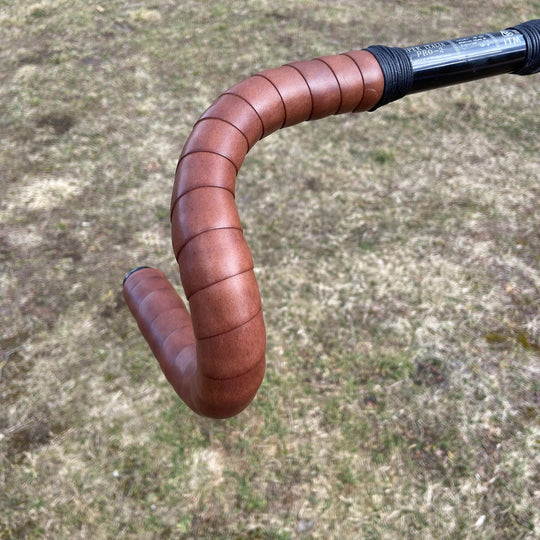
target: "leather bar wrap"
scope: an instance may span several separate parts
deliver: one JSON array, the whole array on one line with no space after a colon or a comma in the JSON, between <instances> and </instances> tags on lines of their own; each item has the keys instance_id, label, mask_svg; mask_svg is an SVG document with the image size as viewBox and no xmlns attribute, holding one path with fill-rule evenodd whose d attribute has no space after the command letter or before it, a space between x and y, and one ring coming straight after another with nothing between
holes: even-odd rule
<instances>
[{"instance_id":1,"label":"leather bar wrap","mask_svg":"<svg viewBox=\"0 0 540 540\"><path fill-rule=\"evenodd\" d=\"M384 78L379 63L370 52L363 50L292 63L256 74L225 91L204 113L196 123L182 151L177 168L171 203L172 242L191 316L173 287L161 271L146 267L129 274L124 283L124 295L128 305L167 378L183 401L198 414L216 418L230 417L244 409L254 397L263 379L265 368L266 336L260 295L254 272L254 263L243 232L235 201L235 180L246 154L258 140L281 128L335 114L372 110L381 99L384 89Z\"/></svg>"}]
</instances>

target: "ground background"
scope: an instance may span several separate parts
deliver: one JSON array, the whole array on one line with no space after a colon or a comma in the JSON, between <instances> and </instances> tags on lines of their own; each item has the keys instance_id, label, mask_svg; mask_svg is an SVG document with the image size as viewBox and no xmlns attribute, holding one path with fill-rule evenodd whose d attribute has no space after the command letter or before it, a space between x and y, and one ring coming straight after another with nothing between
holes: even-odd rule
<instances>
[{"instance_id":1,"label":"ground background","mask_svg":"<svg viewBox=\"0 0 540 540\"><path fill-rule=\"evenodd\" d=\"M273 0L212 2L52 0L40 3L0 1L0 538L532 538L540 535L540 357L540 187L539 136L540 77L504 76L407 98L369 115L334 117L282 131L259 143L248 156L238 179L237 201L256 264L268 333L268 374L254 403L235 420L214 421L196 417L172 393L124 305L120 288L124 272L142 263L160 267L179 285L170 244L168 206L176 160L195 120L220 92L254 72L288 62L378 44L403 46L498 29L540 16L540 2L530 1L326 1Z\"/></svg>"}]
</instances>

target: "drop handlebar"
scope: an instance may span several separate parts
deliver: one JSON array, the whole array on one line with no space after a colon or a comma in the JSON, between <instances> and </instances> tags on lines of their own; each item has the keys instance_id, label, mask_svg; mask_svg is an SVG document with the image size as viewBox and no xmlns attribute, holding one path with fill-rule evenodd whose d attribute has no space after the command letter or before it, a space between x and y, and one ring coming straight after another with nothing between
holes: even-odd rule
<instances>
[{"instance_id":1,"label":"drop handlebar","mask_svg":"<svg viewBox=\"0 0 540 540\"><path fill-rule=\"evenodd\" d=\"M247 153L258 140L281 128L331 115L372 110L411 93L506 73L527 75L540 72L540 18L502 31L404 48L373 46L363 50L292 63L257 73L227 90L201 116L184 146L177 167L171 202L172 242L191 316L170 282L160 270L144 267L135 268L124 277L123 292L128 305L168 380L182 400L198 414L216 418L230 417L244 409L254 397L264 377L266 338L260 295L254 272L254 263L243 233L234 197L236 176Z\"/></svg>"}]
</instances>

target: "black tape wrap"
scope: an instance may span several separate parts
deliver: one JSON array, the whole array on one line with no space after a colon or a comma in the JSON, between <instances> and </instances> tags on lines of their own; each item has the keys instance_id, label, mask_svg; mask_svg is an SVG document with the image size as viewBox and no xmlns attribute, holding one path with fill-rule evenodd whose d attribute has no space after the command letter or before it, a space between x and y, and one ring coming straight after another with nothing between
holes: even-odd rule
<instances>
[{"instance_id":1,"label":"black tape wrap","mask_svg":"<svg viewBox=\"0 0 540 540\"><path fill-rule=\"evenodd\" d=\"M373 54L379 63L384 76L384 89L382 97L378 104L370 110L372 111L386 104L404 97L411 90L413 83L413 68L409 57L402 48L375 45L367 48L366 50Z\"/></svg>"},{"instance_id":2,"label":"black tape wrap","mask_svg":"<svg viewBox=\"0 0 540 540\"><path fill-rule=\"evenodd\" d=\"M523 65L520 69L515 71L514 73L520 75L528 75L540 72L540 19L536 19L518 25L511 28L520 32L523 36L525 40L527 48L527 54L526 59Z\"/></svg>"}]
</instances>

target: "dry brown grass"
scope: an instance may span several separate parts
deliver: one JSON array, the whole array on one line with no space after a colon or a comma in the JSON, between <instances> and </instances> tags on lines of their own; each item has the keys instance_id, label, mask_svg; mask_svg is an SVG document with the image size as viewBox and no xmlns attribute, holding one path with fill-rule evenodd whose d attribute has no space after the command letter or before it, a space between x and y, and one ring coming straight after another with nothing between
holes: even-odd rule
<instances>
[{"instance_id":1,"label":"dry brown grass","mask_svg":"<svg viewBox=\"0 0 540 540\"><path fill-rule=\"evenodd\" d=\"M539 16L539 2L390 2L316 1L148 2L53 0L41 3L0 1L0 189L0 538L534 538L539 534L540 374L539 78L506 76L413 96L371 114L331 118L276 133L252 149L239 176L237 201L256 264L268 333L268 373L256 401L239 417L222 423L196 417L173 395L131 319L120 294L123 273L142 262L160 267L178 284L170 243L167 209L177 155L195 120L220 92L251 73L289 61L380 43L406 45L500 28Z\"/></svg>"}]
</instances>

